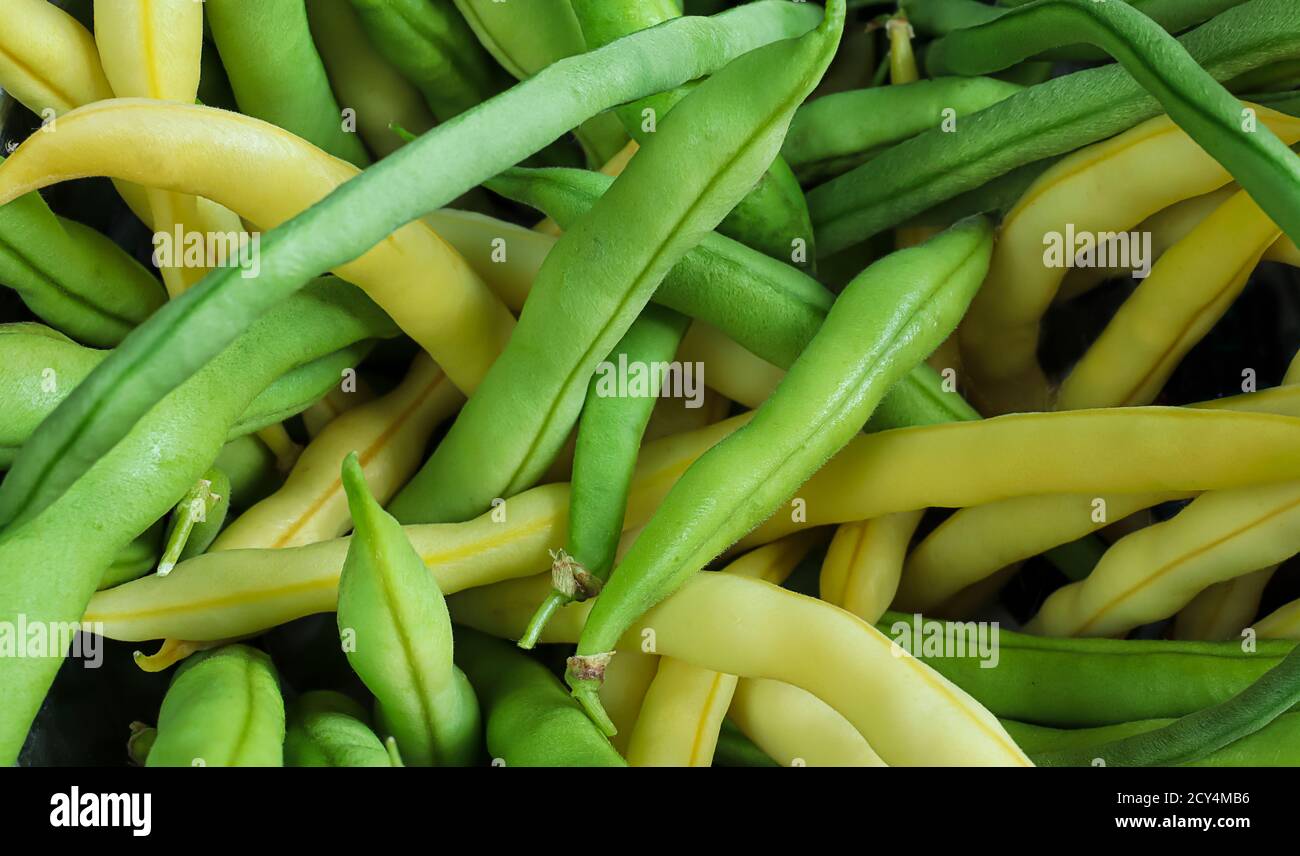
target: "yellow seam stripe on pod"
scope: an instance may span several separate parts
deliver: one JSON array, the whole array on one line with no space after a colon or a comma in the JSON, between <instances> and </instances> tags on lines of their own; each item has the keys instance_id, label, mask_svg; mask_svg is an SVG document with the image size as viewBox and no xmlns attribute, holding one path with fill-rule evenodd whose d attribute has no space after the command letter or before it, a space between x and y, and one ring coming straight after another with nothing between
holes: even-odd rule
<instances>
[{"instance_id":1,"label":"yellow seam stripe on pod","mask_svg":"<svg viewBox=\"0 0 1300 856\"><path fill-rule=\"evenodd\" d=\"M195 101L198 92L203 44L203 5L187 0L95 0L95 38L103 68L116 96L146 98L187 103ZM192 197L151 189L146 191L155 230L171 234L179 227L184 235L203 231L197 201ZM159 268L169 295L173 298L194 285L205 275L208 267L182 264L161 264Z\"/></svg>"},{"instance_id":2,"label":"yellow seam stripe on pod","mask_svg":"<svg viewBox=\"0 0 1300 856\"><path fill-rule=\"evenodd\" d=\"M1049 596L1038 614L1027 624L1027 632L1056 636L1113 636L1174 614L1207 586L1280 562L1300 551L1300 481L1280 484L1210 492L1200 496L1170 520L1136 531L1113 544L1087 579L1065 586Z\"/></svg>"},{"instance_id":3,"label":"yellow seam stripe on pod","mask_svg":"<svg viewBox=\"0 0 1300 856\"><path fill-rule=\"evenodd\" d=\"M1167 117L1161 115L1117 136L1083 149L1063 159L1040 176L1003 221L986 283L976 296L960 331L963 357L984 412L999 413L1022 409L1043 409L1046 405L1047 384L1036 358L1039 322L1060 286L1067 259L1058 266L1048 266L1044 257L1044 236L1125 231L1173 203L1214 190L1231 181L1230 175ZM1300 139L1300 120L1260 107L1251 107L1265 125L1291 145Z\"/></svg>"},{"instance_id":4,"label":"yellow seam stripe on pod","mask_svg":"<svg viewBox=\"0 0 1300 856\"><path fill-rule=\"evenodd\" d=\"M6 26L0 30L0 86L39 116L47 110L62 114L83 104L113 97L113 92L103 71L94 38L76 19L47 0L4 0L2 14Z\"/></svg>"},{"instance_id":5,"label":"yellow seam stripe on pod","mask_svg":"<svg viewBox=\"0 0 1300 856\"><path fill-rule=\"evenodd\" d=\"M910 655L862 619L829 604L764 582L723 573L703 572L697 574L629 630L618 647L637 647L644 631L653 632L657 652L716 672L791 683L822 699L854 725L884 762L892 766L931 765L1032 765L993 716L965 692ZM454 621L505 638L517 638L549 583L548 574L467 591L448 599ZM542 636L545 642L573 642L591 606L590 601L561 608Z\"/></svg>"},{"instance_id":6,"label":"yellow seam stripe on pod","mask_svg":"<svg viewBox=\"0 0 1300 856\"><path fill-rule=\"evenodd\" d=\"M1061 386L1057 410L1140 405L1152 402L1187 352L1204 337L1241 292L1263 253L1280 236L1280 230L1246 193L1238 191L1167 252L1116 313Z\"/></svg>"},{"instance_id":7,"label":"yellow seam stripe on pod","mask_svg":"<svg viewBox=\"0 0 1300 856\"><path fill-rule=\"evenodd\" d=\"M870 520L841 524L832 540L821 569L819 588L821 598L870 622L876 622L889 607L897 592L909 543L924 514L924 509L891 514Z\"/></svg>"},{"instance_id":8,"label":"yellow seam stripe on pod","mask_svg":"<svg viewBox=\"0 0 1300 856\"><path fill-rule=\"evenodd\" d=\"M898 597L900 608L928 612L963 589L993 575L1001 568L1089 534L1139 511L1167 501L1188 498L1192 492L1182 491L1112 495L1102 491L1090 494L1051 496L1025 496L959 510L938 526L908 556ZM1300 417L1300 387L1289 372L1283 386L1189 405L1193 409L1269 413Z\"/></svg>"},{"instance_id":9,"label":"yellow seam stripe on pod","mask_svg":"<svg viewBox=\"0 0 1300 856\"><path fill-rule=\"evenodd\" d=\"M370 490L381 505L389 500L420 466L429 435L438 423L451 416L464 399L427 354L418 355L402 384L386 395L351 410L334 420L304 451L282 487L237 518L212 544L209 551L254 548L281 548L305 545L337 537L348 530L351 520L339 472L339 462L350 452L357 451Z\"/></svg>"},{"instance_id":10,"label":"yellow seam stripe on pod","mask_svg":"<svg viewBox=\"0 0 1300 856\"><path fill-rule=\"evenodd\" d=\"M669 658L662 658L657 672L647 691L634 731L628 742L627 759L631 766L711 766L722 721L730 707L737 680L735 676L710 671ZM731 562L723 572L754 579L762 579L778 585L784 581L807 553L822 537L822 533L812 530L795 534L750 552Z\"/></svg>"},{"instance_id":11,"label":"yellow seam stripe on pod","mask_svg":"<svg viewBox=\"0 0 1300 856\"><path fill-rule=\"evenodd\" d=\"M0 205L26 192L61 181L98 174L215 200L263 228L271 228L300 213L359 172L354 166L332 157L294 135L260 120L208 107L131 99L115 99L78 108L59 120L59 133L33 135L0 168ZM335 273L364 289L413 338L431 354L459 389L468 393L475 388L507 341L515 321L507 308L493 295L458 254L422 221L404 225L358 259L340 267Z\"/></svg>"},{"instance_id":12,"label":"yellow seam stripe on pod","mask_svg":"<svg viewBox=\"0 0 1300 856\"><path fill-rule=\"evenodd\" d=\"M293 619L335 608L338 580L349 542L344 538L294 548L232 550L203 554L180 563L165 577L147 576L96 594L86 610L85 621L102 623L101 632L109 638L137 641L160 638L202 640L225 639L258 632ZM550 565L548 550L561 543L567 526L569 485L546 485L521 493L474 520L462 523L416 525L404 527L421 558L435 575L444 594L505 579L530 575ZM638 460L625 525L630 528L643 524L691 462L751 418L747 413L690 434L667 437L643 448Z\"/></svg>"}]
</instances>

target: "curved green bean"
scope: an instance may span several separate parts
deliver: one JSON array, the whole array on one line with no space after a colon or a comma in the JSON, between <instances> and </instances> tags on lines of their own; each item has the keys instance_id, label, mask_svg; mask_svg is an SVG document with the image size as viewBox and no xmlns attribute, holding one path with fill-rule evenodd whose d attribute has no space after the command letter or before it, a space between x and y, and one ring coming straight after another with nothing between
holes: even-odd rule
<instances>
[{"instance_id":1,"label":"curved green bean","mask_svg":"<svg viewBox=\"0 0 1300 856\"><path fill-rule=\"evenodd\" d=\"M501 3L494 0L455 0L455 4L485 49L517 80L525 80L560 59L584 52L587 48L582 30L569 0L529 0L523 3ZM627 144L628 138L615 114L603 113L588 120L573 131L587 154L589 165L597 169L614 157Z\"/></svg>"},{"instance_id":2,"label":"curved green bean","mask_svg":"<svg viewBox=\"0 0 1300 856\"><path fill-rule=\"evenodd\" d=\"M927 67L931 74L983 74L1001 70L1063 40L1086 40L1103 48L1118 60L1142 86L1159 100L1170 117L1213 157L1220 162L1294 241L1300 232L1300 158L1267 127L1245 125L1241 103L1213 79L1181 45L1152 20L1126 3L1097 3L1092 0L1041 0L1007 12L988 24L955 32L933 43L927 54Z\"/></svg>"},{"instance_id":3,"label":"curved green bean","mask_svg":"<svg viewBox=\"0 0 1300 856\"><path fill-rule=\"evenodd\" d=\"M441 121L446 121L476 106L506 88L508 81L496 68L488 54L480 47L474 34L450 0L351 0L366 33L383 56L420 90L433 113Z\"/></svg>"},{"instance_id":4,"label":"curved green bean","mask_svg":"<svg viewBox=\"0 0 1300 856\"><path fill-rule=\"evenodd\" d=\"M992 229L986 220L965 221L920 246L889 255L857 277L838 298L822 328L769 399L756 412L753 420L700 457L675 485L616 570L591 611L566 676L580 702L607 731L612 728L595 695L602 680L604 665L619 638L640 616L758 524L859 431L891 386L939 345L956 326L986 274L992 249Z\"/></svg>"},{"instance_id":5,"label":"curved green bean","mask_svg":"<svg viewBox=\"0 0 1300 856\"><path fill-rule=\"evenodd\" d=\"M1200 760L1264 728L1300 701L1300 650L1293 650L1282 661L1234 697L1214 706L1192 713L1159 728L1090 747L1044 752L1035 757L1036 764L1046 766L1094 766L1099 758L1107 766L1166 766L1186 764Z\"/></svg>"},{"instance_id":6,"label":"curved green bean","mask_svg":"<svg viewBox=\"0 0 1300 856\"><path fill-rule=\"evenodd\" d=\"M639 392L630 387L624 395L616 385L612 393L604 390L609 381L600 371L591 379L578 424L571 483L568 530L565 548L556 555L552 570L554 589L542 603L518 645L532 649L553 612L566 604L596 596L612 570L616 551L623 529L631 482L646 425L668 378L657 367L667 370L686 331L688 319L674 311L650 305L636 319L605 362L617 371L626 365L650 375L645 389Z\"/></svg>"},{"instance_id":7,"label":"curved green bean","mask_svg":"<svg viewBox=\"0 0 1300 856\"><path fill-rule=\"evenodd\" d=\"M383 731L393 736L404 761L417 766L465 766L478 756L481 727L478 702L464 674L453 663L452 628L443 595L397 521L380 507L369 492L355 451L343 463L342 478L355 528L339 581L338 624L348 661L377 699L377 718Z\"/></svg>"},{"instance_id":8,"label":"curved green bean","mask_svg":"<svg viewBox=\"0 0 1300 856\"><path fill-rule=\"evenodd\" d=\"M1160 113L1160 104L1122 67L1116 65L1076 72L1030 88L965 119L960 134L948 135L937 127L893 147L867 163L809 192L808 201L818 240L818 252L824 256L836 253L1020 167L1114 135ZM1189 54L1211 77L1222 81L1282 59L1300 57L1300 6L1285 0L1250 0L1221 14L1178 40Z\"/></svg>"},{"instance_id":9,"label":"curved green bean","mask_svg":"<svg viewBox=\"0 0 1300 856\"><path fill-rule=\"evenodd\" d=\"M560 682L544 665L520 652L507 643L470 629L456 628L456 662L465 672L482 703L488 751L507 766L530 767L540 766L625 767L624 760L569 695Z\"/></svg>"},{"instance_id":10,"label":"curved green bean","mask_svg":"<svg viewBox=\"0 0 1300 856\"><path fill-rule=\"evenodd\" d=\"M776 156L758 182L717 227L720 232L752 246L770 256L788 262L795 261L811 270L815 267L815 237L806 200L792 171L782 158ZM588 46L596 49L628 35L681 17L681 6L673 0L573 0L572 4ZM686 95L686 89L662 92L616 109L616 113L629 133L642 145L655 133L655 128ZM802 241L803 253L795 253L796 242Z\"/></svg>"},{"instance_id":11,"label":"curved green bean","mask_svg":"<svg viewBox=\"0 0 1300 856\"><path fill-rule=\"evenodd\" d=\"M147 756L147 767L202 766L227 767L282 766L285 717L277 673L266 653L243 645L231 645L195 655L179 667L163 701L159 715L156 736Z\"/></svg>"},{"instance_id":12,"label":"curved green bean","mask_svg":"<svg viewBox=\"0 0 1300 856\"><path fill-rule=\"evenodd\" d=\"M130 330L150 316L166 300L160 282L118 246L92 228L53 215L38 193L31 193L0 207L0 283L14 289L34 314L69 335L92 346L111 346L120 342Z\"/></svg>"},{"instance_id":13,"label":"curved green bean","mask_svg":"<svg viewBox=\"0 0 1300 856\"><path fill-rule=\"evenodd\" d=\"M586 215L568 230L547 256L510 342L424 467L390 505L404 522L445 522L469 519L488 508L494 498L511 496L530 486L543 474L571 431L594 367L625 332L669 270L718 223L772 159L794 108L816 84L837 44L844 17L842 2L830 5L821 26L805 37L769 45L738 58L693 90ZM699 151L696 125L703 120L711 125L710 147L688 174L680 170L681 157ZM663 202L648 213L643 200L658 192ZM608 252L612 234L619 236L619 253ZM675 176L671 194L664 194L666 176ZM748 91L754 96L737 103L736 91ZM663 32L669 24L647 32Z\"/></svg>"},{"instance_id":14,"label":"curved green bean","mask_svg":"<svg viewBox=\"0 0 1300 856\"><path fill-rule=\"evenodd\" d=\"M258 391L294 367L359 340L396 333L391 320L354 286L326 277L260 319L200 372L168 394L59 499L20 525L7 527L0 537L0 621L15 622L23 614L32 622L78 622L90 597L119 552L166 513L218 455L231 425ZM0 764L11 764L61 660L51 657L0 657L0 684L5 685L6 703L0 709ZM47 568L49 573L31 574L33 567Z\"/></svg>"},{"instance_id":15,"label":"curved green bean","mask_svg":"<svg viewBox=\"0 0 1300 856\"><path fill-rule=\"evenodd\" d=\"M1281 766L1294 767L1300 764L1300 714L1289 713L1281 716L1263 728L1187 765L1199 767L1267 767ZM1096 747L1127 737L1147 733L1171 724L1175 720L1166 718L1135 721L1091 728L1071 729L1058 729L1005 720L1001 722L1012 737L1027 754L1054 756L1067 752L1090 753L1089 747Z\"/></svg>"},{"instance_id":16,"label":"curved green bean","mask_svg":"<svg viewBox=\"0 0 1300 856\"><path fill-rule=\"evenodd\" d=\"M368 725L366 713L360 704L340 693L329 691L314 691L303 694L288 706L284 748L284 764L290 767L383 767L400 766Z\"/></svg>"},{"instance_id":17,"label":"curved green bean","mask_svg":"<svg viewBox=\"0 0 1300 856\"><path fill-rule=\"evenodd\" d=\"M403 224L445 204L495 174L530 155L596 112L710 73L737 56L772 41L802 34L817 22L820 11L810 5L762 0L712 18L683 18L623 39L616 44L556 63L452 123L437 127L333 191L327 198L263 236L260 277L251 289L233 267L213 270L198 285L164 306L132 335L66 399L22 452L0 489L0 526L31 516L53 501L109 451L164 394L209 361L265 311L302 287L311 276L355 258Z\"/></svg>"},{"instance_id":18,"label":"curved green bean","mask_svg":"<svg viewBox=\"0 0 1300 856\"><path fill-rule=\"evenodd\" d=\"M817 332L834 301L834 294L808 275L718 233L709 233L670 270L651 299L656 303L713 324L751 352L780 367L788 367ZM573 228L613 183L614 178L595 172L561 168L541 169L511 168L485 184L494 192L542 211L565 229Z\"/></svg>"},{"instance_id":19,"label":"curved green bean","mask_svg":"<svg viewBox=\"0 0 1300 856\"><path fill-rule=\"evenodd\" d=\"M796 112L781 153L804 184L821 181L852 169L885 148L929 129L944 126L949 134L958 131L957 119L979 111L1022 90L1022 86L993 78L971 77L952 77L835 93L808 102Z\"/></svg>"},{"instance_id":20,"label":"curved green bean","mask_svg":"<svg viewBox=\"0 0 1300 856\"><path fill-rule=\"evenodd\" d=\"M241 112L278 125L335 156L364 168L371 160L356 133L345 130L342 113L330 87L325 69L311 37L304 1L296 0L269 2L262 0L205 0L205 16Z\"/></svg>"}]
</instances>

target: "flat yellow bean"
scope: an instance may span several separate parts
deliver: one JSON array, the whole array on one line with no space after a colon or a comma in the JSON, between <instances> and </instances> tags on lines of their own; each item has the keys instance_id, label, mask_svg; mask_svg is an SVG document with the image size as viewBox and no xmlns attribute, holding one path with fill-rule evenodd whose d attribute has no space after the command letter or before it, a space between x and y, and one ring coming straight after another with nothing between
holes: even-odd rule
<instances>
[{"instance_id":1,"label":"flat yellow bean","mask_svg":"<svg viewBox=\"0 0 1300 856\"><path fill-rule=\"evenodd\" d=\"M845 717L889 765L1031 765L994 717L959 688L902 650L868 623L839 608L767 583L730 574L701 572L647 614L622 640L619 647L640 645L644 632L652 635L657 652L716 672L787 682L814 694ZM448 599L455 621L504 638L518 638L550 580L543 576L467 591ZM585 601L560 609L543 634L543 641L574 641L591 603Z\"/></svg>"},{"instance_id":2,"label":"flat yellow bean","mask_svg":"<svg viewBox=\"0 0 1300 856\"><path fill-rule=\"evenodd\" d=\"M807 691L787 683L765 679L745 678L740 681L733 696L729 716L745 735L769 756L784 766L835 767L880 767L886 765L852 724L828 704Z\"/></svg>"},{"instance_id":3,"label":"flat yellow bean","mask_svg":"<svg viewBox=\"0 0 1300 856\"><path fill-rule=\"evenodd\" d=\"M1258 612L1264 590L1276 570L1275 565L1211 586L1200 593L1177 614L1173 635L1174 639L1200 641L1218 641L1238 638L1242 629L1248 626Z\"/></svg>"},{"instance_id":4,"label":"flat yellow bean","mask_svg":"<svg viewBox=\"0 0 1300 856\"><path fill-rule=\"evenodd\" d=\"M214 108L137 99L117 99L78 108L60 119L59 133L33 135L0 168L0 205L30 190L77 177L105 175L214 200L263 228L274 227L303 211L359 172L355 167L266 122ZM367 291L439 364L461 391L472 392L503 348L515 322L508 309L485 287L465 261L426 224L418 221L402 227L359 258L339 268L335 273Z\"/></svg>"},{"instance_id":5,"label":"flat yellow bean","mask_svg":"<svg viewBox=\"0 0 1300 856\"><path fill-rule=\"evenodd\" d=\"M1040 321L1060 286L1066 267L1045 264L1044 237L1052 233L1064 235L1071 226L1076 234L1127 231L1155 213L1176 202L1214 190L1230 182L1229 173L1166 117L1161 115L1117 136L1078 151L1049 168L1028 190L1004 220L988 277L960 328L964 362L973 385L977 405L985 414L1046 408L1048 385L1036 358ZM1300 120L1260 107L1251 107L1262 122L1290 145L1300 139Z\"/></svg>"},{"instance_id":6,"label":"flat yellow bean","mask_svg":"<svg viewBox=\"0 0 1300 856\"><path fill-rule=\"evenodd\" d=\"M841 607L870 622L876 622L890 606L898 590L909 543L924 514L924 509L887 515L870 520L841 524L832 541L822 566L820 580L820 595L823 600Z\"/></svg>"}]
</instances>

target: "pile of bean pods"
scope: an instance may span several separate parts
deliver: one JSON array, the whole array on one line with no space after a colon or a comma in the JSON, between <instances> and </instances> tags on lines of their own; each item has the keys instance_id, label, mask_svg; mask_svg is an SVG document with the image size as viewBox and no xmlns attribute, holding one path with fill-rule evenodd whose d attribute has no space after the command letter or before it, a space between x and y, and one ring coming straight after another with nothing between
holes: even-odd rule
<instances>
[{"instance_id":1,"label":"pile of bean pods","mask_svg":"<svg viewBox=\"0 0 1300 856\"><path fill-rule=\"evenodd\" d=\"M1300 156L1300 5L1292 0L752 0L0 0L0 763L178 766L471 766L1300 765L1300 491Z\"/></svg>"}]
</instances>

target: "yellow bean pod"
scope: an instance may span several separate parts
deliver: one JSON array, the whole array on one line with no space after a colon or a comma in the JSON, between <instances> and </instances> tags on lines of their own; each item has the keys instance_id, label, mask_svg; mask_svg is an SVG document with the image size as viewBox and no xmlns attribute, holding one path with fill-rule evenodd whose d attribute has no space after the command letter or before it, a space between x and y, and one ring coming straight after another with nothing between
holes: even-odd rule
<instances>
[{"instance_id":1,"label":"yellow bean pod","mask_svg":"<svg viewBox=\"0 0 1300 856\"><path fill-rule=\"evenodd\" d=\"M1182 640L1205 641L1218 641L1238 638L1241 631L1250 624L1258 612L1264 590L1276 570L1275 565L1211 586L1200 593L1179 612L1175 621L1173 638Z\"/></svg>"},{"instance_id":2,"label":"yellow bean pod","mask_svg":"<svg viewBox=\"0 0 1300 856\"><path fill-rule=\"evenodd\" d=\"M757 408L768 398L785 375L784 371L750 352L708 323L696 320L691 326L679 347L678 358L684 362L699 362L707 366L707 383L727 398L751 408Z\"/></svg>"},{"instance_id":3,"label":"yellow bean pod","mask_svg":"<svg viewBox=\"0 0 1300 856\"><path fill-rule=\"evenodd\" d=\"M1282 232L1244 191L1239 191L1217 208L1166 253L1118 311L1060 387L1057 408L1063 410L1148 404L1155 399L1187 352L1206 335L1241 292L1265 251L1276 241Z\"/></svg>"},{"instance_id":4,"label":"yellow bean pod","mask_svg":"<svg viewBox=\"0 0 1300 856\"><path fill-rule=\"evenodd\" d=\"M876 622L889 607L897 593L909 544L924 514L924 509L886 515L875 519L841 524L835 534L822 565L819 585L821 598L870 622Z\"/></svg>"},{"instance_id":5,"label":"yellow bean pod","mask_svg":"<svg viewBox=\"0 0 1300 856\"><path fill-rule=\"evenodd\" d=\"M1164 115L1064 158L1039 177L1003 221L988 277L960 328L963 357L981 411L988 413L1046 409L1048 386L1036 357L1040 321L1060 286L1066 267L1046 264L1043 239L1050 234L1124 232L1171 204L1220 188L1231 180L1228 172ZM1248 106L1265 125L1290 145L1300 139L1300 120L1265 108Z\"/></svg>"},{"instance_id":6,"label":"yellow bean pod","mask_svg":"<svg viewBox=\"0 0 1300 856\"><path fill-rule=\"evenodd\" d=\"M113 91L103 70L94 37L73 17L47 0L3 0L0 4L0 16L6 23L0 31L0 87L40 116L50 109L57 115L87 103L113 97Z\"/></svg>"},{"instance_id":7,"label":"yellow bean pod","mask_svg":"<svg viewBox=\"0 0 1300 856\"><path fill-rule=\"evenodd\" d=\"M1300 640L1300 598L1287 604L1254 623L1253 627L1259 638L1270 639L1285 639Z\"/></svg>"},{"instance_id":8,"label":"yellow bean pod","mask_svg":"<svg viewBox=\"0 0 1300 856\"><path fill-rule=\"evenodd\" d=\"M745 678L740 681L733 695L729 716L744 734L769 756L783 766L836 767L880 767L886 765L854 726L833 708L808 691L784 682L758 678Z\"/></svg>"},{"instance_id":9,"label":"yellow bean pod","mask_svg":"<svg viewBox=\"0 0 1300 856\"><path fill-rule=\"evenodd\" d=\"M350 539L344 538L284 549L228 550L209 553L181 562L166 577L148 576L97 594L84 615L105 637L134 641L162 638L207 641L253 634L303 616L334 610L337 598L337 584ZM568 485L547 485L521 493L474 520L463 523L407 526L405 531L446 594L505 579L531 575L551 565L548 551L561 543L567 529ZM665 438L642 449L629 501L626 527L642 525L693 460L748 419L747 414L690 434Z\"/></svg>"},{"instance_id":10,"label":"yellow bean pod","mask_svg":"<svg viewBox=\"0 0 1300 856\"><path fill-rule=\"evenodd\" d=\"M337 537L350 529L351 520L339 470L342 459L356 450L370 490L380 504L386 503L419 467L429 436L437 424L451 416L464 400L431 358L420 353L402 383L385 396L350 410L328 425L318 438L308 445L282 487L237 518L212 544L209 551L302 546Z\"/></svg>"},{"instance_id":11,"label":"yellow bean pod","mask_svg":"<svg viewBox=\"0 0 1300 856\"><path fill-rule=\"evenodd\" d=\"M1173 518L1128 535L1112 546L1088 577L1054 592L1027 626L1028 633L1057 636L1116 636L1133 628L1174 614L1208 586L1278 563L1300 551L1300 482L1291 482L1204 493Z\"/></svg>"},{"instance_id":12,"label":"yellow bean pod","mask_svg":"<svg viewBox=\"0 0 1300 856\"><path fill-rule=\"evenodd\" d=\"M857 437L796 493L788 509L777 513L740 543L746 545L764 543L807 526L840 523L933 506L957 508L1032 494L1178 493L1233 488L1300 477L1300 459L1294 453L1300 419L1270 414L1188 408L1148 407L1009 415L985 420L899 429Z\"/></svg>"},{"instance_id":13,"label":"yellow bean pod","mask_svg":"<svg viewBox=\"0 0 1300 856\"><path fill-rule=\"evenodd\" d=\"M623 652L626 656L618 663L611 662L606 673L606 680L599 691L602 704L619 732L610 739L616 750L626 758L630 739L633 733L646 696L658 670L660 657L633 648Z\"/></svg>"},{"instance_id":14,"label":"yellow bean pod","mask_svg":"<svg viewBox=\"0 0 1300 856\"><path fill-rule=\"evenodd\" d=\"M722 721L730 707L737 682L736 676L709 671L665 656L647 692L633 733L628 742L627 759L631 766L711 766ZM723 572L780 585L822 536L816 531L798 533L750 552L731 562Z\"/></svg>"},{"instance_id":15,"label":"yellow bean pod","mask_svg":"<svg viewBox=\"0 0 1300 856\"><path fill-rule=\"evenodd\" d=\"M242 115L203 106L157 102L144 99L117 99L81 107L60 119L59 133L33 135L0 166L0 205L28 191L73 178L105 175L217 201L264 229L274 227L301 212L359 172L353 166L268 123ZM482 283L463 259L423 221L404 225L365 254L334 272L363 289L440 364L457 387L467 393L475 388L509 337L515 321L507 308Z\"/></svg>"},{"instance_id":16,"label":"yellow bean pod","mask_svg":"<svg viewBox=\"0 0 1300 856\"><path fill-rule=\"evenodd\" d=\"M1024 496L961 510L947 519L916 546L907 560L899 595L899 608L928 612L964 588L988 578L1002 568L1094 532L1139 511L1167 501L1189 498L1191 491L1171 491L1122 495L1104 492L1057 496ZM1300 385L1292 384L1290 373L1282 386L1190 405L1193 409L1266 413L1300 417Z\"/></svg>"},{"instance_id":17,"label":"yellow bean pod","mask_svg":"<svg viewBox=\"0 0 1300 856\"><path fill-rule=\"evenodd\" d=\"M309 438L314 440L332 422L346 412L374 400L376 396L373 389L360 374L354 374L353 383L346 387L342 384L336 385L325 396L302 412L303 425Z\"/></svg>"},{"instance_id":18,"label":"yellow bean pod","mask_svg":"<svg viewBox=\"0 0 1300 856\"><path fill-rule=\"evenodd\" d=\"M652 636L656 652L706 669L747 678L765 678L793 684L822 699L852 724L884 762L892 766L927 765L1032 765L993 716L957 687L897 646L870 624L835 606L759 581L724 573L700 572L628 631L618 647L639 646L644 633ZM550 580L544 575L464 592L448 599L454 621L506 638L518 638ZM574 642L592 602L582 602L560 609L541 637L548 642Z\"/></svg>"}]
</instances>

